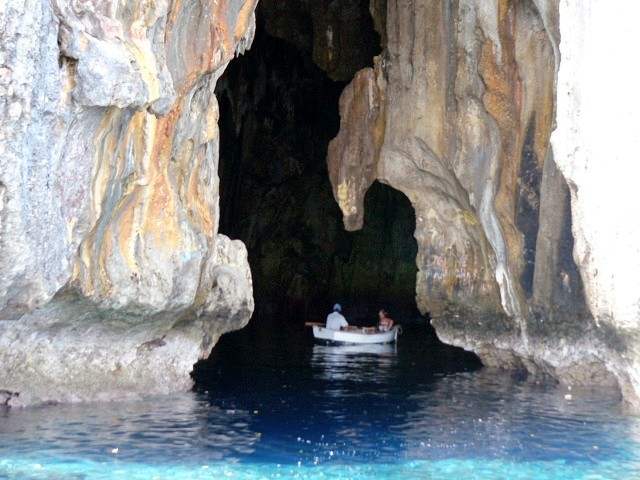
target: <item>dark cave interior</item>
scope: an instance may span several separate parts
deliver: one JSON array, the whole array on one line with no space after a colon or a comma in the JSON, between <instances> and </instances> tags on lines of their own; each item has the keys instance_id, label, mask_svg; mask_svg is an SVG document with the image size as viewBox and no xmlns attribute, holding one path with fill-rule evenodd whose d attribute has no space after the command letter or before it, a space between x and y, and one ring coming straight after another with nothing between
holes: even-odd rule
<instances>
[{"instance_id":1,"label":"dark cave interior","mask_svg":"<svg viewBox=\"0 0 640 480\"><path fill-rule=\"evenodd\" d=\"M333 195L327 172L326 158L328 142L337 134L339 126L339 96L347 83L329 78L352 75L380 52L379 35L374 31L367 3L358 2L355 16L362 19L357 26L367 29L366 40L350 46L356 51L343 52L344 61L328 73L316 65L319 55L312 45L313 28L318 22L313 6L288 24L287 39L273 37L268 31L282 32L277 23L283 22L270 2L258 5L256 35L251 49L232 61L217 84L216 93L220 108L220 233L242 240L247 246L254 284L255 318L278 318L290 321L323 321L334 302L341 302L350 318L360 324L375 322L376 312L383 307L405 321L425 321L415 304L416 258L417 246L414 238L415 222L413 207L403 194L376 181L366 195L364 228L356 232L345 232L340 211Z\"/></svg>"}]
</instances>

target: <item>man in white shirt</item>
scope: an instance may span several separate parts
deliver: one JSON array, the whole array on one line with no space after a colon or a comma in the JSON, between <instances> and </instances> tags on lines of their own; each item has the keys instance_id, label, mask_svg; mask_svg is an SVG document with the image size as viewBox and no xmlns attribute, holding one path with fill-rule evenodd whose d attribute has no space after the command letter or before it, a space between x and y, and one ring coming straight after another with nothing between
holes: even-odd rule
<instances>
[{"instance_id":1,"label":"man in white shirt","mask_svg":"<svg viewBox=\"0 0 640 480\"><path fill-rule=\"evenodd\" d=\"M340 330L344 327L348 327L348 323L345 318L341 313L341 304L335 304L332 312L327 317L326 324L326 328L334 330Z\"/></svg>"}]
</instances>

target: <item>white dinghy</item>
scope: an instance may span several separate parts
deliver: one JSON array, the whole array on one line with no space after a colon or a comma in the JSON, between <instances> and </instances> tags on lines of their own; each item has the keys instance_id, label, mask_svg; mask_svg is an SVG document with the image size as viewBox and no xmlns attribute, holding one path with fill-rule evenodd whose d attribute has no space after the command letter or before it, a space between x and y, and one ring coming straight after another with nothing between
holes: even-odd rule
<instances>
[{"instance_id":1,"label":"white dinghy","mask_svg":"<svg viewBox=\"0 0 640 480\"><path fill-rule=\"evenodd\" d=\"M312 326L314 338L320 343L335 345L383 344L396 341L400 328L397 324L390 330L385 332L381 332L372 327L349 327L345 330L336 330L328 329L321 324L313 323L307 325Z\"/></svg>"}]
</instances>

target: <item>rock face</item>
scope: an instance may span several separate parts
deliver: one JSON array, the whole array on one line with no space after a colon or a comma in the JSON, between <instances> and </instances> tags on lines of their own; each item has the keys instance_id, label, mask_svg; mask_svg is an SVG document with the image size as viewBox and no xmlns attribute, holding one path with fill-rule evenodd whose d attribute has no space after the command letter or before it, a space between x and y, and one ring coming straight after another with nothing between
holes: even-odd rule
<instances>
[{"instance_id":1,"label":"rock face","mask_svg":"<svg viewBox=\"0 0 640 480\"><path fill-rule=\"evenodd\" d=\"M633 190L617 183L609 163L609 142L600 143L598 108L608 96L609 87L591 79L598 63L590 57L590 47L608 55L586 40L613 18L602 2L500 1L447 2L420 0L406 3L388 2L385 17L387 46L372 68L358 73L341 98L342 129L329 148L328 160L334 195L344 215L345 228L354 229L361 225L363 196L375 179L406 193L415 210L418 247L416 297L420 309L431 314L436 331L444 341L475 351L487 365L521 367L571 383L619 384L628 402L639 404L638 331L639 280L628 278L626 262L636 266L640 257L637 244L638 220L613 214L626 202L620 197ZM637 115L624 98L604 116L613 130ZM622 159L635 151L629 137L617 133L614 157ZM621 238L621 257L609 262L615 238ZM600 199L609 189L617 192L603 205ZM625 43L617 25L614 45ZM558 127L550 143L557 117Z\"/></svg>"},{"instance_id":2,"label":"rock face","mask_svg":"<svg viewBox=\"0 0 640 480\"><path fill-rule=\"evenodd\" d=\"M628 5L624 15L619 18L603 2L584 0L576 2L560 1L560 10L562 41L560 45L561 60L559 69L557 94L558 102L557 128L552 135L552 145L558 165L569 184L575 243L574 255L584 281L586 302L597 323L598 331L609 332L606 355L600 357L610 371L614 372L627 398L634 399L637 407L640 387L640 278L637 274L640 269L640 217L628 211L626 206L637 204L637 180L640 168L636 159L640 150L640 140L633 126L639 124L640 92L632 85L635 68L626 61L624 52L614 46L636 41L637 30L633 18L640 13L640 7L633 2ZM607 39L604 45L598 45L591 40L596 33ZM606 78L604 71L620 80L614 88Z\"/></svg>"},{"instance_id":3,"label":"rock face","mask_svg":"<svg viewBox=\"0 0 640 480\"><path fill-rule=\"evenodd\" d=\"M368 18L361 2L265 1L265 30L305 51L333 80L350 81L340 100L341 126L328 151L328 175L347 231L363 227L367 192L380 193L380 182L405 194L415 213L416 300L444 341L475 351L486 365L521 368L569 383L618 385L629 402L640 407L640 277L640 222L633 213L635 183L639 97L622 46L635 44L633 6L623 14L598 0L537 0L370 2ZM254 37L256 1L110 0L6 0L0 3L0 360L0 400L16 406L39 402L118 398L189 388L192 364L207 354L223 332L245 326L253 310L252 281L244 245L219 234L218 107L214 89L228 62L249 47ZM282 212L303 198L309 213L301 231L321 232L309 243L323 251L318 257L280 227L266 240L249 225L262 274L286 272L274 288L308 299L317 278L331 276L360 294L368 285L350 285L353 277L379 283L389 272L372 272L363 250L346 248L327 217L322 192L296 182L300 172L313 169L320 136L308 135L309 160L292 155L278 143L308 104L287 89L269 91L263 79L252 84L253 104L234 100L244 86L220 90L237 113L231 122L243 136L236 151L240 166L259 161L257 147L273 147L280 161L261 166L271 183L252 220L277 224ZM287 71L267 72L267 61L247 70L251 75L281 78ZM292 258L309 259L278 271L273 264ZM261 120L240 121L271 101ZM350 272L340 255L359 258ZM318 83L300 80L311 96ZM383 48L369 68L369 54ZM269 203L281 208L263 212Z\"/></svg>"},{"instance_id":4,"label":"rock face","mask_svg":"<svg viewBox=\"0 0 640 480\"><path fill-rule=\"evenodd\" d=\"M221 333L245 325L253 309L251 278L244 246L218 234L218 108L212 88L228 62L249 47L253 37L255 1L204 2L158 1L8 1L0 7L2 42L0 46L1 129L0 148L0 321L0 388L21 393L10 404L152 393L186 388L192 364L210 351Z\"/></svg>"}]
</instances>

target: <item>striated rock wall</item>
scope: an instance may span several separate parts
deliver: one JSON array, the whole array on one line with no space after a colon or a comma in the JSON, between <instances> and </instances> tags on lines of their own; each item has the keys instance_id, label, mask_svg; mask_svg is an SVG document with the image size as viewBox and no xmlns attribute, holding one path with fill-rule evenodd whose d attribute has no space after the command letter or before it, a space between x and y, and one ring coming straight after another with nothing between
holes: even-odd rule
<instances>
[{"instance_id":1,"label":"striated rock wall","mask_svg":"<svg viewBox=\"0 0 640 480\"><path fill-rule=\"evenodd\" d=\"M376 180L405 193L415 212L417 253L416 300L444 341L475 351L487 365L523 368L571 383L618 384L627 400L640 406L639 279L639 222L626 205L633 206L638 96L622 45L634 45L634 5L622 16L599 0L537 0L370 2L371 25L359 3L265 2L265 29L302 49L311 50L314 61L334 79L353 79L341 98L341 128L328 153L329 176L348 231L362 227L366 192ZM218 107L213 88L228 62L249 47L254 36L256 0L128 0L4 0L0 10L0 389L18 392L11 404L134 396L188 388L192 363L208 353L223 332L244 326L253 310L252 281L244 245L218 234ZM371 68L352 73L368 63L368 52L377 50L370 27L377 29L383 49Z\"/></svg>"},{"instance_id":2,"label":"striated rock wall","mask_svg":"<svg viewBox=\"0 0 640 480\"><path fill-rule=\"evenodd\" d=\"M386 47L373 66L358 73L341 98L341 131L329 146L328 165L335 198L341 208L347 230L362 227L364 193L375 179L406 193L416 214L417 265L416 298L420 310L430 313L438 334L444 341L475 351L486 365L521 367L571 383L619 384L630 403L638 403L638 280L630 279L625 262L638 262L637 221L614 213L627 203L622 197L632 191L614 179L627 168L611 169L605 133L596 133L604 120L614 132L636 115L623 98L602 119L595 108L607 103L610 87L589 55L592 48L606 57L605 43L615 50L631 38L630 28L605 38L595 32L617 23L602 2L512 1L452 1L420 0L413 2L387 2L386 12L375 2L376 25L386 24ZM624 158L634 151L630 138L616 133L615 158ZM610 262L616 239L623 245L622 255ZM600 199L609 189L617 191L603 204ZM586 39L600 38L597 46Z\"/></svg>"},{"instance_id":3,"label":"striated rock wall","mask_svg":"<svg viewBox=\"0 0 640 480\"><path fill-rule=\"evenodd\" d=\"M244 246L218 234L218 108L212 89L228 62L251 45L256 1L76 1L56 0L49 2L7 0L0 5L2 40L0 47L0 121L0 349L0 388L22 393L16 403L160 392L186 388L192 364L210 351L221 333L245 325L253 309L250 273ZM112 357L112 361L96 361L97 351ZM52 385L46 392L33 386ZM121 379L111 383L113 372Z\"/></svg>"},{"instance_id":4,"label":"striated rock wall","mask_svg":"<svg viewBox=\"0 0 640 480\"><path fill-rule=\"evenodd\" d=\"M519 280L525 269L523 236L516 224L529 221L529 245L535 242L539 222L519 213L518 209L537 209L539 198L539 185L554 114L553 83L555 72L553 48L536 8L526 2L500 2L489 9L486 3L422 2L401 5L389 3L386 11L388 47L376 60L374 69L359 74L343 96L342 118L345 126L330 147L329 164L335 195L345 215L347 228L359 227L350 218L358 213L368 186L375 178L402 191L409 197L416 211L419 252L418 300L423 310L446 312L450 308L493 317L496 311L519 322L526 294ZM363 137L346 132L346 126L367 131L367 137L356 147L351 139ZM362 93L351 101L352 87ZM360 172L368 181L359 181Z\"/></svg>"}]
</instances>

